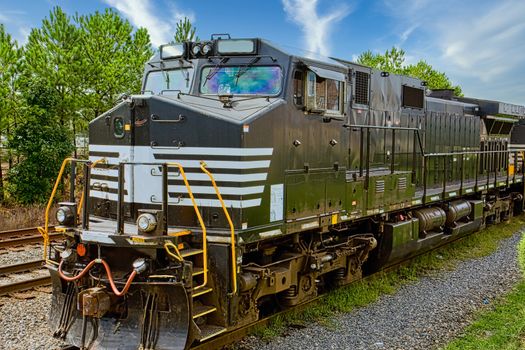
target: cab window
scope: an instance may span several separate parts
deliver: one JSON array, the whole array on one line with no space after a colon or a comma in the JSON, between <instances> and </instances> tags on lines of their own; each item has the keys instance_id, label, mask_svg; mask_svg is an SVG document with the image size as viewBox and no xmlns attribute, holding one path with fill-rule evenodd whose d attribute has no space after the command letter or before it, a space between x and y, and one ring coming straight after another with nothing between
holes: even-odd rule
<instances>
[{"instance_id":1,"label":"cab window","mask_svg":"<svg viewBox=\"0 0 525 350\"><path fill-rule=\"evenodd\" d=\"M344 90L344 82L326 77L320 76L314 72L309 70L307 73L307 78L306 87L308 95L307 94L306 108L309 112L322 114L341 115L343 114Z\"/></svg>"}]
</instances>

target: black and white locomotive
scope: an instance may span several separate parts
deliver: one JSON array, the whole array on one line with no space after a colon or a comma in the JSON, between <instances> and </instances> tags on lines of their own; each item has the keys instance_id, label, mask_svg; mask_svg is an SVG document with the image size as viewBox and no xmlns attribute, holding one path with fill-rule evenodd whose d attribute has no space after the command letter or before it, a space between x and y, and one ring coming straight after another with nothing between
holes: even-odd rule
<instances>
[{"instance_id":1,"label":"black and white locomotive","mask_svg":"<svg viewBox=\"0 0 525 350\"><path fill-rule=\"evenodd\" d=\"M82 170L84 181L81 201L61 202L56 216L66 240L46 246L46 259L53 281L51 324L56 335L83 349L183 349L254 322L275 309L290 307L308 301L324 291L362 278L363 272L374 271L510 217L523 210L523 131L524 107L499 102L452 96L451 91L429 91L422 80L383 72L340 59L313 58L290 54L261 39L233 39L226 37L201 42L164 45L146 65L142 94L123 97L119 104L89 123L89 161L67 159L63 165L73 163L72 180Z\"/></svg>"}]
</instances>

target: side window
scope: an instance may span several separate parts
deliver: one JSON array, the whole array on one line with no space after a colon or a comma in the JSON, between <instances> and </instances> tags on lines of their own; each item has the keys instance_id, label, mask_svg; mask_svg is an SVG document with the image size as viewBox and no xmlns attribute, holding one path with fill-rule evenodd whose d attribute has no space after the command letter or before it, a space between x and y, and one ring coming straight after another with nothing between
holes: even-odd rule
<instances>
[{"instance_id":1,"label":"side window","mask_svg":"<svg viewBox=\"0 0 525 350\"><path fill-rule=\"evenodd\" d=\"M302 71L298 70L294 72L293 81L293 99L295 104L299 106L303 106L304 104L304 84L303 75L304 75Z\"/></svg>"},{"instance_id":2,"label":"side window","mask_svg":"<svg viewBox=\"0 0 525 350\"><path fill-rule=\"evenodd\" d=\"M341 82L333 80L327 79L327 104L326 109L333 111L341 111L341 99L342 95L341 90Z\"/></svg>"},{"instance_id":3,"label":"side window","mask_svg":"<svg viewBox=\"0 0 525 350\"><path fill-rule=\"evenodd\" d=\"M344 82L326 77L321 77L312 71L308 71L307 76L307 97L306 101L307 109L311 112L326 114L339 115L343 114Z\"/></svg>"},{"instance_id":4,"label":"side window","mask_svg":"<svg viewBox=\"0 0 525 350\"><path fill-rule=\"evenodd\" d=\"M309 71L308 74L308 97L314 97L315 95L315 88L316 76L314 72Z\"/></svg>"},{"instance_id":5,"label":"side window","mask_svg":"<svg viewBox=\"0 0 525 350\"><path fill-rule=\"evenodd\" d=\"M322 110L326 109L326 79L320 78L321 77L316 77L316 108L320 110Z\"/></svg>"}]
</instances>

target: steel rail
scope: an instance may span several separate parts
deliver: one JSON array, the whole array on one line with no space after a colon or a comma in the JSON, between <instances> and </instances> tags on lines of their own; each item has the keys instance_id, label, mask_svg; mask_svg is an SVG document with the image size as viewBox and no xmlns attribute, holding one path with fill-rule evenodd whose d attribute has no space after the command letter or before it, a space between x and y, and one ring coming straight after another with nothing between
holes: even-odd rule
<instances>
[{"instance_id":1,"label":"steel rail","mask_svg":"<svg viewBox=\"0 0 525 350\"><path fill-rule=\"evenodd\" d=\"M0 231L0 239L7 238L22 236L27 235L39 235L38 228L36 227L31 227L29 228L16 229L14 230ZM53 230L54 230L55 226L50 226L49 228Z\"/></svg>"},{"instance_id":2,"label":"steel rail","mask_svg":"<svg viewBox=\"0 0 525 350\"><path fill-rule=\"evenodd\" d=\"M42 260L34 260L36 261L31 261L22 263L14 264L10 265L0 266L0 276L14 273L18 273L23 272L39 269L44 267L44 261Z\"/></svg>"},{"instance_id":3,"label":"steel rail","mask_svg":"<svg viewBox=\"0 0 525 350\"><path fill-rule=\"evenodd\" d=\"M36 235L24 236L15 238L1 239L0 242L0 248L5 248L9 247L20 246L37 243L43 243L44 241L42 235L38 234ZM54 240L58 239L62 237L62 233L58 232L54 232L49 234L50 239Z\"/></svg>"},{"instance_id":4,"label":"steel rail","mask_svg":"<svg viewBox=\"0 0 525 350\"><path fill-rule=\"evenodd\" d=\"M38 277L21 281L5 284L0 285L0 296L15 292L27 290L36 287L43 286L51 284L51 280L50 276L42 276Z\"/></svg>"}]
</instances>

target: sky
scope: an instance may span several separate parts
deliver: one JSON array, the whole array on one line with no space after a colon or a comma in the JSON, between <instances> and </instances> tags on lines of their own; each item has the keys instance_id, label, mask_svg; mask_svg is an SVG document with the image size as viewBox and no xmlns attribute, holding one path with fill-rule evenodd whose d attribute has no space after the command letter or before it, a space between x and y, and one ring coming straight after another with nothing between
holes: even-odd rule
<instances>
[{"instance_id":1,"label":"sky","mask_svg":"<svg viewBox=\"0 0 525 350\"><path fill-rule=\"evenodd\" d=\"M228 33L233 37L259 37L267 39L284 48L302 49L324 55L354 60L365 50L381 53L393 46L406 50L406 63L415 63L422 59L447 74L454 84L459 84L467 96L525 105L525 0L439 0L236 0L224 1L202 0L91 0L87 1L63 0L0 0L0 23L4 24L11 35L23 45L31 28L40 26L42 20L54 6L59 6L70 15L91 13L111 6L135 26L148 28L153 45L157 46L172 39L176 22L185 16L189 18L197 29L197 35L202 39L208 39L213 33Z\"/></svg>"}]
</instances>

